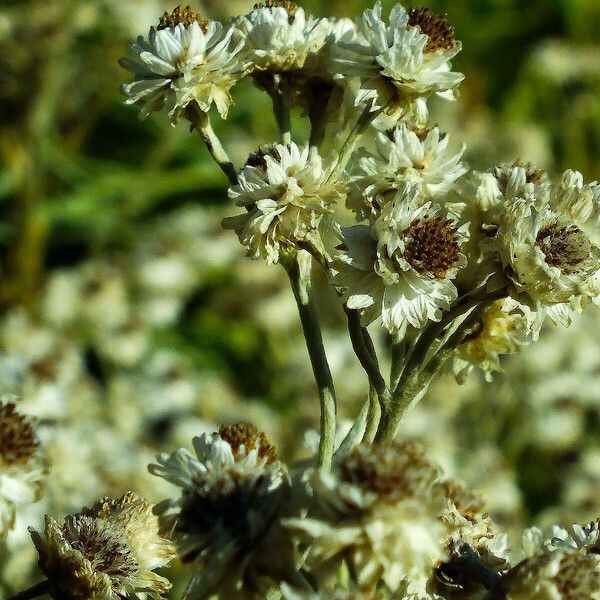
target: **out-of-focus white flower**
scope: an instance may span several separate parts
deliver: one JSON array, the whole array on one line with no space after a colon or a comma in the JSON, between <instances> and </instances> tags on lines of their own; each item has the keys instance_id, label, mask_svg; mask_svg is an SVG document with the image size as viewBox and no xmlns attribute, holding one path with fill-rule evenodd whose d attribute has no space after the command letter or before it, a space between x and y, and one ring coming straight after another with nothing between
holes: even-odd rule
<instances>
[{"instance_id":1,"label":"out-of-focus white flower","mask_svg":"<svg viewBox=\"0 0 600 600\"><path fill-rule=\"evenodd\" d=\"M600 600L600 555L590 553L580 550L565 548L537 554L521 562L504 576L499 588L493 593L504 600L584 600Z\"/></svg>"},{"instance_id":2,"label":"out-of-focus white flower","mask_svg":"<svg viewBox=\"0 0 600 600\"><path fill-rule=\"evenodd\" d=\"M453 99L455 90L463 78L462 74L451 71L450 61L461 49L461 44L455 39L453 30L443 16L436 15L427 9L414 9L407 12L399 3L393 7L387 24L382 18L382 7L378 0L373 9L367 9L357 21L358 33L350 32L337 42L338 52L332 63L333 73L361 77L362 84L356 98L357 103L369 101L376 107L409 103L420 97L437 93Z\"/></svg>"},{"instance_id":3,"label":"out-of-focus white flower","mask_svg":"<svg viewBox=\"0 0 600 600\"><path fill-rule=\"evenodd\" d=\"M424 203L418 199L419 190L415 187L405 191L405 196L385 205L380 216L370 226L358 225L342 229L341 255L335 265L334 284L340 288L343 299L351 309L360 310L366 324L381 316L383 325L390 333L401 333L408 324L420 329L430 320L438 321L458 295L452 280L467 260L460 250L467 235L467 227L459 225L457 215L448 212L438 205L430 202Z\"/></svg>"},{"instance_id":4,"label":"out-of-focus white flower","mask_svg":"<svg viewBox=\"0 0 600 600\"><path fill-rule=\"evenodd\" d=\"M168 580L154 573L154 569L165 566L175 554L172 545L159 535L157 517L153 515L151 505L130 491L117 500L103 499L90 509L83 509L81 513L67 516L62 526L46 515L44 536L32 530L31 535L39 554L40 564L50 582L50 592L53 598L115 600L132 595L144 594L149 598L160 598L171 586Z\"/></svg>"},{"instance_id":5,"label":"out-of-focus white flower","mask_svg":"<svg viewBox=\"0 0 600 600\"><path fill-rule=\"evenodd\" d=\"M322 250L323 246L318 229L320 222L324 215L331 213L334 204L344 199L346 186L332 175L333 165L325 165L321 156L308 146L300 147L293 142L286 145L277 144L273 146L260 149L252 155L239 175L239 183L230 188L229 197L235 200L237 205L247 209L245 213L225 219L223 223L226 228L234 230L252 258L262 258L271 263L279 262L280 252L297 249L300 243L306 242Z\"/></svg>"},{"instance_id":6,"label":"out-of-focus white flower","mask_svg":"<svg viewBox=\"0 0 600 600\"><path fill-rule=\"evenodd\" d=\"M31 419L20 413L17 409L16 400L10 397L4 396L0 398L0 539L14 526L15 511L18 506L33 503L39 499L43 490L43 480L48 470L48 463L45 453L41 448L34 431Z\"/></svg>"},{"instance_id":7,"label":"out-of-focus white flower","mask_svg":"<svg viewBox=\"0 0 600 600\"><path fill-rule=\"evenodd\" d=\"M373 590L378 582L383 581L393 593L401 588L408 594L425 593L425 586L435 567L446 558L444 544L450 530L440 517L447 502L442 486L436 484L439 472L414 445L393 443L385 445L359 446L350 453L336 458L331 472L317 470L306 475L313 500L313 505L306 518L287 519L285 524L309 546L305 568L310 570L318 580L326 580L342 559L349 561L359 587L364 590Z\"/></svg>"},{"instance_id":8,"label":"out-of-focus white flower","mask_svg":"<svg viewBox=\"0 0 600 600\"><path fill-rule=\"evenodd\" d=\"M214 104L222 117L225 118L232 100L229 93L230 88L241 78L244 68L238 57L243 43L232 43L233 28L224 26L216 21L207 21L187 8L183 9L178 8L170 15L165 13L157 29L151 28L147 40L141 35L131 49L139 62L124 58L120 60L121 65L135 74L134 82L122 86L127 97L126 104L142 102L140 117L145 118L153 111L166 109L173 123L177 121L189 103L196 102L202 111L207 112Z\"/></svg>"},{"instance_id":9,"label":"out-of-focus white flower","mask_svg":"<svg viewBox=\"0 0 600 600\"><path fill-rule=\"evenodd\" d=\"M234 20L235 26L244 41L244 58L248 59L251 65L251 70L256 76L263 72L280 73L293 71L294 77L298 77L304 68L307 74L312 71L330 33L332 28L331 22L327 19L316 19L305 15L304 9L289 1L277 2L269 1L266 6L259 5L250 13Z\"/></svg>"},{"instance_id":10,"label":"out-of-focus white flower","mask_svg":"<svg viewBox=\"0 0 600 600\"><path fill-rule=\"evenodd\" d=\"M467 168L461 161L464 146L456 153L448 152L448 137L437 128L421 130L414 130L402 123L399 127L377 135L377 155L369 154L360 158L359 163L360 174L352 179L351 193L348 198L348 205L357 215L359 220L376 218L380 214L382 206L394 198L398 191L403 189L406 184L420 184L423 198L428 199L447 194L455 181L466 172Z\"/></svg>"},{"instance_id":11,"label":"out-of-focus white flower","mask_svg":"<svg viewBox=\"0 0 600 600\"><path fill-rule=\"evenodd\" d=\"M474 367L480 368L484 373L487 380L491 381L493 372L501 370L500 361L500 356L517 352L528 343L527 330L525 319L520 312L510 313L504 310L505 300L499 300L491 305L480 320L456 349L456 353L454 358L453 371L458 380L462 381Z\"/></svg>"},{"instance_id":12,"label":"out-of-focus white flower","mask_svg":"<svg viewBox=\"0 0 600 600\"><path fill-rule=\"evenodd\" d=\"M247 589L256 590L260 579L266 577L277 583L288 580L294 583L297 578L292 544L286 531L279 526L278 519L289 490L287 475L272 446L263 434L249 424L222 426L218 433L202 435L193 439L195 456L183 448L169 455L159 455L157 464L150 465L151 472L181 488L181 497L162 501L155 509L160 518L161 528L174 542L183 561L196 563L198 568L186 592L188 598L206 598L215 594L223 598L245 598Z\"/></svg>"}]
</instances>

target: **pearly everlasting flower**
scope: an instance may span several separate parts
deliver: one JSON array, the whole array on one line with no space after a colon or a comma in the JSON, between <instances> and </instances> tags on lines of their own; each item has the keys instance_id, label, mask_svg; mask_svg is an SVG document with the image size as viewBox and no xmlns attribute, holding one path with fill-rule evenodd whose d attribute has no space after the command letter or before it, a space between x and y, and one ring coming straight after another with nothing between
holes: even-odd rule
<instances>
[{"instance_id":1,"label":"pearly everlasting flower","mask_svg":"<svg viewBox=\"0 0 600 600\"><path fill-rule=\"evenodd\" d=\"M259 149L249 160L239 175L239 183L230 188L229 197L235 200L237 205L246 208L246 213L225 219L223 223L226 228L234 230L252 258L262 258L271 263L279 262L280 252L297 249L299 244L306 243L322 250L322 244L318 228L323 216L332 212L333 206L344 198L346 186L332 175L333 166L325 165L323 159L307 146L300 147L292 142L286 145L277 144L273 146Z\"/></svg>"},{"instance_id":2,"label":"pearly everlasting flower","mask_svg":"<svg viewBox=\"0 0 600 600\"><path fill-rule=\"evenodd\" d=\"M457 290L452 281L466 260L460 249L467 236L467 227L459 225L458 217L434 203L418 201L419 188L405 189L404 197L386 205L381 214L371 225L358 225L342 229L341 253L335 265L334 283L339 289L349 308L360 310L366 324L381 316L383 325L391 333L401 333L407 325L421 329L429 320L438 321L457 296Z\"/></svg>"},{"instance_id":3,"label":"pearly everlasting flower","mask_svg":"<svg viewBox=\"0 0 600 600\"><path fill-rule=\"evenodd\" d=\"M539 554L524 560L506 574L500 584L499 588L494 590L494 598L501 600L575 600L600 600L600 555L573 549L560 549Z\"/></svg>"},{"instance_id":4,"label":"pearly everlasting flower","mask_svg":"<svg viewBox=\"0 0 600 600\"><path fill-rule=\"evenodd\" d=\"M204 19L187 8L182 10L178 7L171 15L165 13L157 29L151 27L147 40L141 35L131 49L138 61L122 58L119 64L135 74L133 82L123 86L127 104L142 102L140 117L145 118L152 112L165 109L174 123L190 103L196 103L202 111L207 112L214 103L223 119L227 116L228 108L232 101L229 90L242 77L244 66L238 57L242 44L232 42L233 29L224 27L221 23Z\"/></svg>"},{"instance_id":5,"label":"pearly everlasting flower","mask_svg":"<svg viewBox=\"0 0 600 600\"><path fill-rule=\"evenodd\" d=\"M408 184L420 184L423 197L429 199L447 194L455 181L465 173L467 169L461 158L464 151L464 146L456 153L448 152L448 137L436 127L432 129L415 130L404 124L377 136L377 155L369 154L360 158L359 163L360 174L353 178L351 190L348 200L348 206L356 213L359 220L372 219L378 216L383 205L391 200Z\"/></svg>"},{"instance_id":6,"label":"pearly everlasting flower","mask_svg":"<svg viewBox=\"0 0 600 600\"><path fill-rule=\"evenodd\" d=\"M172 546L158 534L158 522L149 504L131 491L117 500L103 499L90 509L83 509L81 513L67 516L62 526L46 515L44 535L32 530L31 535L39 554L39 563L49 580L51 596L57 600L119 600L125 597L161 598L171 587L169 581L153 572L157 568L165 566L175 554Z\"/></svg>"},{"instance_id":7,"label":"pearly everlasting flower","mask_svg":"<svg viewBox=\"0 0 600 600\"><path fill-rule=\"evenodd\" d=\"M312 495L312 503L306 518L286 520L287 525L308 547L305 566L318 581L325 581L342 559L347 560L353 573L358 587L364 591L373 590L380 580L393 592L401 589L408 594L424 594L426 584L435 567L446 558L444 542L450 530L440 518L446 502L442 488L436 483L439 472L414 445L394 443L385 445L359 446L348 454L336 458L331 472L316 470L306 476Z\"/></svg>"},{"instance_id":8,"label":"pearly everlasting flower","mask_svg":"<svg viewBox=\"0 0 600 600\"><path fill-rule=\"evenodd\" d=\"M261 579L270 578L276 582L297 579L291 541L286 533L278 524L278 518L289 491L288 479L282 464L278 461L274 448L262 433L252 426L241 424L221 427L218 433L202 435L193 439L195 456L182 448L170 455L159 455L157 464L150 465L151 472L181 488L181 497L163 501L155 509L160 518L161 528L174 541L183 562L195 563L197 571L187 589L186 598L194 599L207 598L217 593L222 598L245 598L248 589L257 589Z\"/></svg>"},{"instance_id":9,"label":"pearly everlasting flower","mask_svg":"<svg viewBox=\"0 0 600 600\"><path fill-rule=\"evenodd\" d=\"M480 368L484 373L487 380L491 381L493 372L501 371L500 356L519 352L528 342L526 321L520 312L510 312L505 310L506 300L498 300L491 305L480 320L456 349L453 367L454 373L458 380L462 381L474 367Z\"/></svg>"},{"instance_id":10,"label":"pearly everlasting flower","mask_svg":"<svg viewBox=\"0 0 600 600\"><path fill-rule=\"evenodd\" d=\"M577 215L567 207L576 205L576 197L585 191L581 179L570 172L566 172L561 181L549 187L527 189L527 185L511 190L508 203L502 208L503 216L493 240L495 249L508 278L512 282L512 298L521 305L535 337L546 315L563 324L569 324L572 312L582 310L588 299L600 302L600 247L591 240L584 230L588 225L585 214Z\"/></svg>"},{"instance_id":11,"label":"pearly everlasting flower","mask_svg":"<svg viewBox=\"0 0 600 600\"><path fill-rule=\"evenodd\" d=\"M32 420L19 412L15 401L7 396L3 396L0 400L0 539L14 526L15 512L19 506L29 504L39 500L43 489L43 480L48 471L48 461L44 452L40 446L33 428Z\"/></svg>"},{"instance_id":12,"label":"pearly everlasting flower","mask_svg":"<svg viewBox=\"0 0 600 600\"><path fill-rule=\"evenodd\" d=\"M302 71L309 73L314 70L315 64L332 30L332 23L326 19L316 19L306 15L304 9L289 1L276 2L269 0L266 5L258 4L252 12L233 21L244 42L244 53L250 63L251 72L259 77L262 72L277 73L291 73L297 78Z\"/></svg>"},{"instance_id":13,"label":"pearly everlasting flower","mask_svg":"<svg viewBox=\"0 0 600 600\"><path fill-rule=\"evenodd\" d=\"M462 74L451 71L451 60L461 49L461 44L455 39L453 30L443 16L436 15L427 9L414 9L407 12L399 3L393 7L387 24L383 19L381 3L377 2L373 9L366 10L357 22L358 31L341 38L338 44L339 51L333 62L333 71L348 76L360 76L362 87L356 98L357 103L368 101L372 103L374 108L389 105L407 104L419 98L436 93L452 98L457 87L463 78Z\"/></svg>"}]
</instances>

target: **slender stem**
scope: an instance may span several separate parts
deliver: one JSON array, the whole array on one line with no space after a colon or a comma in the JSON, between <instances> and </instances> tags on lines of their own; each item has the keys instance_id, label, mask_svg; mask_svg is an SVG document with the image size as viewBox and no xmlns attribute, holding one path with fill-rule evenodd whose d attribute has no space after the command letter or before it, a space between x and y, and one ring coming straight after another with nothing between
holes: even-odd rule
<instances>
[{"instance_id":1,"label":"slender stem","mask_svg":"<svg viewBox=\"0 0 600 600\"><path fill-rule=\"evenodd\" d=\"M367 419L365 431L363 439L365 443L370 444L374 441L382 414L382 409L379 397L374 387L371 384L369 391L369 410L367 414Z\"/></svg>"},{"instance_id":2,"label":"slender stem","mask_svg":"<svg viewBox=\"0 0 600 600\"><path fill-rule=\"evenodd\" d=\"M344 309L346 313L347 317L349 333L354 351L367 375L371 384L375 389L378 395L384 395L386 390L386 384L370 348L368 347L364 331L360 321L360 315L358 311L350 309L344 304ZM368 341L372 344L369 336Z\"/></svg>"},{"instance_id":3,"label":"slender stem","mask_svg":"<svg viewBox=\"0 0 600 600\"><path fill-rule=\"evenodd\" d=\"M298 261L299 256L295 256L284 262L291 284L298 309L304 335L315 379L317 384L321 406L321 436L319 450L319 465L325 468L330 467L334 449L336 424L336 397L333 381L324 348L318 315L311 292L311 278L310 271L304 274Z\"/></svg>"},{"instance_id":4,"label":"slender stem","mask_svg":"<svg viewBox=\"0 0 600 600\"><path fill-rule=\"evenodd\" d=\"M204 141L210 154L226 176L234 186L237 182L237 172L234 166L212 126L208 113L202 111L196 103L192 101L186 108L185 114L191 124L192 129L196 129Z\"/></svg>"},{"instance_id":5,"label":"slender stem","mask_svg":"<svg viewBox=\"0 0 600 600\"><path fill-rule=\"evenodd\" d=\"M285 145L291 143L291 95L292 91L284 78L277 76L277 80L274 81L273 89L271 93L273 104L274 113L276 118L282 141Z\"/></svg>"},{"instance_id":6,"label":"slender stem","mask_svg":"<svg viewBox=\"0 0 600 600\"><path fill-rule=\"evenodd\" d=\"M30 588L11 597L9 600L30 600L41 596L48 593L49 589L49 581L45 580L36 584Z\"/></svg>"},{"instance_id":7,"label":"slender stem","mask_svg":"<svg viewBox=\"0 0 600 600\"><path fill-rule=\"evenodd\" d=\"M399 341L395 341L392 343L391 354L390 386L393 390L397 386L403 371L406 352L406 342L403 340Z\"/></svg>"}]
</instances>

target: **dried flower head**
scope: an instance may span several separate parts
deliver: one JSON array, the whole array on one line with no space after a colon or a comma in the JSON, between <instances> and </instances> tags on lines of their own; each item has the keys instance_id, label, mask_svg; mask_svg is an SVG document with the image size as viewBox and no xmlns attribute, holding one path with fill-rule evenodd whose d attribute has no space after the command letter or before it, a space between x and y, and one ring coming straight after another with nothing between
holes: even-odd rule
<instances>
[{"instance_id":1,"label":"dried flower head","mask_svg":"<svg viewBox=\"0 0 600 600\"><path fill-rule=\"evenodd\" d=\"M145 594L149 598L160 598L171 586L168 580L155 574L152 570L166 565L174 555L173 546L158 534L158 522L147 502L130 492L116 500L106 499L99 501L93 508L83 509L81 513L67 516L62 526L46 515L44 536L30 529L31 535L39 555L39 563L49 580L51 596L57 600L87 600L94 597L100 600L116 600L136 594Z\"/></svg>"},{"instance_id":2,"label":"dried flower head","mask_svg":"<svg viewBox=\"0 0 600 600\"><path fill-rule=\"evenodd\" d=\"M15 511L18 506L34 502L40 498L43 488L43 479L48 470L48 461L35 434L32 419L20 413L17 407L17 400L4 395L0 400L0 539L14 524Z\"/></svg>"}]
</instances>

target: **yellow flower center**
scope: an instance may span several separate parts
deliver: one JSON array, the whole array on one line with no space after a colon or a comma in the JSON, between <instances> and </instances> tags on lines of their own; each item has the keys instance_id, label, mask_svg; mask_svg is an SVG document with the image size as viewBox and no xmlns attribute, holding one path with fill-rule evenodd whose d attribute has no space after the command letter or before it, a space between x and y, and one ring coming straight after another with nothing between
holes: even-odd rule
<instances>
[{"instance_id":1,"label":"yellow flower center","mask_svg":"<svg viewBox=\"0 0 600 600\"><path fill-rule=\"evenodd\" d=\"M266 464L273 464L277 459L277 455L275 447L271 444L265 434L257 429L254 425L243 423L221 426L217 434L231 446L235 458L238 458L242 445L244 446L246 453L257 448L259 459L264 459Z\"/></svg>"}]
</instances>

